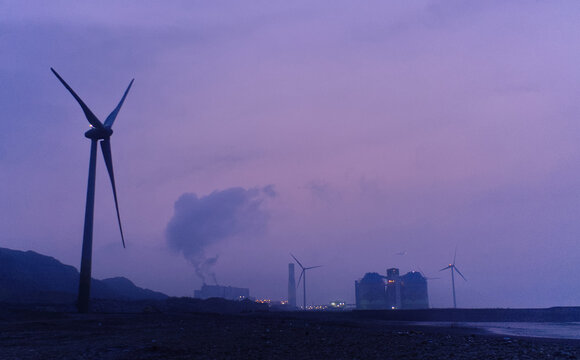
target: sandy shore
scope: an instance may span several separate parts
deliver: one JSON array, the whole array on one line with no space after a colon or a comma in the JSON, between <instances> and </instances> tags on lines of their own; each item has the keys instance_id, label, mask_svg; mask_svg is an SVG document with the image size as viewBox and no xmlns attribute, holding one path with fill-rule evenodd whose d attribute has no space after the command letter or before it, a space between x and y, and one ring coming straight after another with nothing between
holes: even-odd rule
<instances>
[{"instance_id":1,"label":"sandy shore","mask_svg":"<svg viewBox=\"0 0 580 360\"><path fill-rule=\"evenodd\" d=\"M235 315L197 314L98 314L83 315L60 313L21 313L0 315L0 359L297 359L576 359L580 354L580 341L506 337L487 334L475 329L452 327L431 327L409 326L366 319L362 320L331 313L310 314L282 313L259 313Z\"/></svg>"}]
</instances>

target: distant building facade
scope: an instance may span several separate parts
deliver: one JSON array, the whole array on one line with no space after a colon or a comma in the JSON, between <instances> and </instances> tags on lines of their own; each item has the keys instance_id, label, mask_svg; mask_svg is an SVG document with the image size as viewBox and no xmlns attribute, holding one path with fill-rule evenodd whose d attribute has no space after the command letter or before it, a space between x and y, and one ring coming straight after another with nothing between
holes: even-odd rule
<instances>
[{"instance_id":1,"label":"distant building facade","mask_svg":"<svg viewBox=\"0 0 580 360\"><path fill-rule=\"evenodd\" d=\"M369 310L392 309L424 309L429 307L427 284L427 280L418 272L410 272L402 276L399 275L399 269L395 268L391 268L387 270L387 276L381 275L377 273L366 273L363 278L355 282L356 309Z\"/></svg>"},{"instance_id":2,"label":"distant building facade","mask_svg":"<svg viewBox=\"0 0 580 360\"><path fill-rule=\"evenodd\" d=\"M427 279L422 276L420 272L413 271L406 274L401 277L401 307L404 309L422 309L429 308L428 292L427 285Z\"/></svg>"},{"instance_id":3,"label":"distant building facade","mask_svg":"<svg viewBox=\"0 0 580 360\"><path fill-rule=\"evenodd\" d=\"M378 310L383 309L387 309L387 298L385 290L386 283L383 276L375 272L371 273L366 273L363 278L355 282L355 286L356 308L359 309Z\"/></svg>"},{"instance_id":4,"label":"distant building facade","mask_svg":"<svg viewBox=\"0 0 580 360\"><path fill-rule=\"evenodd\" d=\"M200 290L194 290L194 298L206 299L215 297L219 298L223 298L229 300L241 300L249 298L249 288L240 288L228 286L210 285L203 284Z\"/></svg>"},{"instance_id":5,"label":"distant building facade","mask_svg":"<svg viewBox=\"0 0 580 360\"><path fill-rule=\"evenodd\" d=\"M386 289L387 301L389 308L393 309L397 309L401 308L401 280L398 268L388 268L387 271L387 285Z\"/></svg>"}]
</instances>

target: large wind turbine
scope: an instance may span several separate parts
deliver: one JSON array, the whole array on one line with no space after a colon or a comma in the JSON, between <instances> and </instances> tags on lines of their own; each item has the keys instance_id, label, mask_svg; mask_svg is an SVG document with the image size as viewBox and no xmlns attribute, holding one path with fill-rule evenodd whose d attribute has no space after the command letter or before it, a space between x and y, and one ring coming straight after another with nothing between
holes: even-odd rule
<instances>
[{"instance_id":1,"label":"large wind turbine","mask_svg":"<svg viewBox=\"0 0 580 360\"><path fill-rule=\"evenodd\" d=\"M322 266L320 265L321 266L304 267L298 260L294 255L290 254L301 268L302 269L297 286L299 286L300 282L303 277L303 302L304 310L306 310L306 271L312 269L317 268Z\"/></svg>"},{"instance_id":2,"label":"large wind turbine","mask_svg":"<svg viewBox=\"0 0 580 360\"><path fill-rule=\"evenodd\" d=\"M112 187L117 216L123 247L125 247L125 243L121 223L114 177L110 142L110 138L113 132L111 128L124 101L133 83L134 78L130 83L117 106L109 115L103 124L74 91L52 67L51 70L76 100L81 107L90 125L90 129L85 132L85 136L91 140L91 144L89 170L86 203L81 262L79 288L77 303L78 312L84 313L88 312L89 308L91 276L92 248L94 206L97 145L100 139L101 149L110 179Z\"/></svg>"},{"instance_id":3,"label":"large wind turbine","mask_svg":"<svg viewBox=\"0 0 580 360\"><path fill-rule=\"evenodd\" d=\"M455 288L454 275L454 271L456 271L466 282L467 280L466 279L455 265L456 255L456 250L454 255L453 262L453 263L442 269L439 271L443 271L447 269L451 269L452 288L453 296L453 300L454 308L456 308L456 295Z\"/></svg>"}]
</instances>

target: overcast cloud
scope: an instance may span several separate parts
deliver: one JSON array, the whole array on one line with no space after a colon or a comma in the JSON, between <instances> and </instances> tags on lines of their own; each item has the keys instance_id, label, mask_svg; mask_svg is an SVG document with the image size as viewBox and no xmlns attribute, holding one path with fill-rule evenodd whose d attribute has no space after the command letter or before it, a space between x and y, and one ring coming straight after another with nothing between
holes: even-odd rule
<instances>
[{"instance_id":1,"label":"overcast cloud","mask_svg":"<svg viewBox=\"0 0 580 360\"><path fill-rule=\"evenodd\" d=\"M0 246L42 252L74 266L79 264L90 143L83 137L88 125L78 105L48 69L54 67L102 119L115 107L130 79L137 79L115 123L112 147L121 214L128 246L124 251L120 244L113 201L103 162L98 163L93 266L95 277L127 276L139 285L176 295L189 295L203 283L195 274L190 257L199 254L207 261L218 257L210 268L221 284L250 288L252 296L285 299L289 251L308 265L325 265L309 276L311 302L354 301L354 281L367 273L397 266L404 272L420 268L435 279L428 284L433 307L451 305L450 274L437 272L450 261L457 246L457 265L469 281L457 283L457 305L478 307L579 305L580 285L569 278L580 271L580 201L580 26L580 2L483 1L354 2L324 1L98 2L1 1L0 5L0 110L4 121L0 139ZM169 230L182 219L191 216L189 235L173 244ZM227 198L232 191L239 195L231 212L224 211L217 195ZM271 183L278 194L270 198L261 189ZM218 219L216 229L209 229L203 219Z\"/></svg>"}]
</instances>

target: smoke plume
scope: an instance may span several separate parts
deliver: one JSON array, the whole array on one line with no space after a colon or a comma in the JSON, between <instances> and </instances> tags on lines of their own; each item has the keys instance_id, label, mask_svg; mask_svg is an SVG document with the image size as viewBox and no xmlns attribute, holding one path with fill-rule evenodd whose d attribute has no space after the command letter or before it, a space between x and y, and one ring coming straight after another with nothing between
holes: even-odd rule
<instances>
[{"instance_id":1,"label":"smoke plume","mask_svg":"<svg viewBox=\"0 0 580 360\"><path fill-rule=\"evenodd\" d=\"M269 213L261 206L265 200L276 195L272 185L261 188L244 189L239 187L213 192L207 196L199 197L193 193L185 193L179 197L174 206L174 214L166 227L166 238L170 248L181 253L194 267L196 273L205 284L208 277L218 284L212 269L217 262L219 256L208 257L205 252L206 248L211 245L230 238L242 239L262 233L266 228L269 218Z\"/></svg>"}]
</instances>

